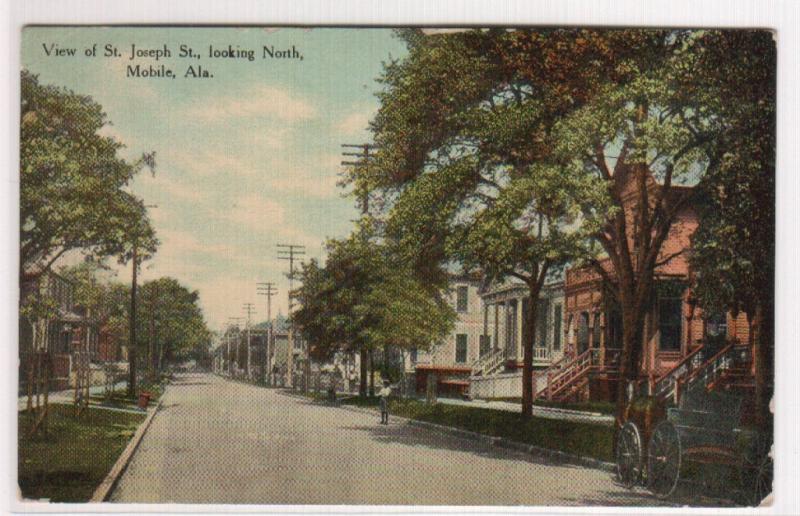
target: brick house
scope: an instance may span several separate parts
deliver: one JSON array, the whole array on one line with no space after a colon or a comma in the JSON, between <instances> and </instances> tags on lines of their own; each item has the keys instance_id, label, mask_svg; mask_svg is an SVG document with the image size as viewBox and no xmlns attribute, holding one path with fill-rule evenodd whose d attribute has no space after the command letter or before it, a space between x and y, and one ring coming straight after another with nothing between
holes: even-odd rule
<instances>
[{"instance_id":1,"label":"brick house","mask_svg":"<svg viewBox=\"0 0 800 516\"><path fill-rule=\"evenodd\" d=\"M30 361L36 352L46 352L50 359L50 390L61 390L69 388L70 376L72 369L72 351L87 338L94 340L85 316L75 304L74 297L74 286L70 281L54 272L47 271L21 286L20 303L21 307L35 296L53 302L53 314L50 318L40 317L33 320L20 314L19 319L19 391L25 391Z\"/></svg>"},{"instance_id":2,"label":"brick house","mask_svg":"<svg viewBox=\"0 0 800 516\"><path fill-rule=\"evenodd\" d=\"M686 365L689 357L698 368L703 360L707 360L728 343L741 347L748 343L749 326L744 314L705 314L696 304L691 292L692 274L689 263L691 238L698 225L698 218L694 207L689 203L684 206L678 214L660 251L655 272L655 285L650 308L645 317L640 370L643 382L651 386ZM604 293L603 279L594 268L587 267L566 270L564 286L565 312L564 326L566 347L566 355L576 361L580 357L594 368L580 388L565 389L562 394L578 398L613 399L617 383L615 362L622 346L621 318L618 310ZM628 227L633 227L635 204L638 198L632 183L623 193L622 198ZM613 270L609 258L600 259L600 265L614 281ZM662 186L649 176L647 186L652 195ZM690 187L675 186L672 191L679 193Z\"/></svg>"}]
</instances>

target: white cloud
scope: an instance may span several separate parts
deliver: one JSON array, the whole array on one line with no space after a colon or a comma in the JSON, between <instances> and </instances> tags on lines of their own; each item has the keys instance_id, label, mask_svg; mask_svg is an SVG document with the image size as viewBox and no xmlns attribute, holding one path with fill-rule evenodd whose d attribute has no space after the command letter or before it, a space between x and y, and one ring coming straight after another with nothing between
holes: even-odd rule
<instances>
[{"instance_id":1,"label":"white cloud","mask_svg":"<svg viewBox=\"0 0 800 516\"><path fill-rule=\"evenodd\" d=\"M202 242L190 233L176 230L159 229L157 234L162 244L159 254L163 250L174 256L181 257L184 261L190 254L210 254L221 258L228 259L236 254L236 249L230 245Z\"/></svg>"},{"instance_id":2,"label":"white cloud","mask_svg":"<svg viewBox=\"0 0 800 516\"><path fill-rule=\"evenodd\" d=\"M170 197L192 202L200 202L206 199L207 195L196 187L196 185L187 185L173 180L167 177L163 174L157 174L153 180L153 186L159 190L169 195Z\"/></svg>"},{"instance_id":3,"label":"white cloud","mask_svg":"<svg viewBox=\"0 0 800 516\"><path fill-rule=\"evenodd\" d=\"M135 64L126 58L112 59L105 59L105 69L102 75L106 90L116 90L123 89L126 97L131 97L137 100L153 100L158 96L156 91L152 84L145 79L139 79L133 88L131 82L132 78L127 77L128 65L135 66ZM139 63L140 68L147 68L148 64L156 64L155 61L146 59Z\"/></svg>"},{"instance_id":4,"label":"white cloud","mask_svg":"<svg viewBox=\"0 0 800 516\"><path fill-rule=\"evenodd\" d=\"M273 150L279 150L286 147L286 139L289 131L285 128L280 128L278 129L272 129L268 131L260 132L254 132L249 135L250 145L257 149L266 148Z\"/></svg>"},{"instance_id":5,"label":"white cloud","mask_svg":"<svg viewBox=\"0 0 800 516\"><path fill-rule=\"evenodd\" d=\"M338 123L336 124L335 129L345 135L355 135L368 130L368 127L372 114L369 110L359 110L348 115Z\"/></svg>"},{"instance_id":6,"label":"white cloud","mask_svg":"<svg viewBox=\"0 0 800 516\"><path fill-rule=\"evenodd\" d=\"M286 89L267 86L260 86L243 94L225 97L221 95L201 102L194 102L187 112L188 117L206 122L211 122L232 119L240 119L248 117L261 117L277 119L283 122L292 122L312 119L316 114L316 110L309 102L296 96Z\"/></svg>"},{"instance_id":7,"label":"white cloud","mask_svg":"<svg viewBox=\"0 0 800 516\"><path fill-rule=\"evenodd\" d=\"M272 200L264 198L255 194L248 194L238 199L229 209L217 211L217 216L222 219L232 222L252 231L261 231L267 226L273 227L285 224L285 211L282 205Z\"/></svg>"},{"instance_id":8,"label":"white cloud","mask_svg":"<svg viewBox=\"0 0 800 516\"><path fill-rule=\"evenodd\" d=\"M291 167L284 167L281 175L270 180L270 187L278 191L299 194L307 197L320 198L329 198L341 195L342 189L337 186L340 177L341 165L339 156L329 154L320 156L303 166Z\"/></svg>"},{"instance_id":9,"label":"white cloud","mask_svg":"<svg viewBox=\"0 0 800 516\"><path fill-rule=\"evenodd\" d=\"M254 172L253 168L242 160L229 153L206 150L200 151L195 151L168 149L166 159L188 173L195 173L202 176L213 176L222 174L229 175L252 175Z\"/></svg>"}]
</instances>

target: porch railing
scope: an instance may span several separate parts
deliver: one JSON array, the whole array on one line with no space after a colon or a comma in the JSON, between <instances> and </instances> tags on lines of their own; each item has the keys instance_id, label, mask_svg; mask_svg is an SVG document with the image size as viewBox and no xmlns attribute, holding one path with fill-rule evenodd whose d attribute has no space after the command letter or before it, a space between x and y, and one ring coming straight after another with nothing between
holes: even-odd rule
<instances>
[{"instance_id":1,"label":"porch railing","mask_svg":"<svg viewBox=\"0 0 800 516\"><path fill-rule=\"evenodd\" d=\"M479 358L477 361L473 363L471 375L475 376L479 375L484 376L498 367L505 361L505 350L501 349L496 349L490 351Z\"/></svg>"},{"instance_id":2,"label":"porch railing","mask_svg":"<svg viewBox=\"0 0 800 516\"><path fill-rule=\"evenodd\" d=\"M551 350L545 347L533 347L533 361L549 361L552 355Z\"/></svg>"},{"instance_id":3,"label":"porch railing","mask_svg":"<svg viewBox=\"0 0 800 516\"><path fill-rule=\"evenodd\" d=\"M648 394L659 399L666 400L672 399L677 402L677 390L678 381L695 370L703 364L703 346L700 346L687 355L676 364L667 372L656 378L650 378L648 386Z\"/></svg>"},{"instance_id":4,"label":"porch railing","mask_svg":"<svg viewBox=\"0 0 800 516\"><path fill-rule=\"evenodd\" d=\"M618 370L621 353L620 349L608 349L590 348L574 358L565 357L544 370L534 374L533 382L535 390L533 398L542 397L551 400L558 394L587 374L591 371L597 372L601 371L614 372ZM543 389L538 388L539 383L546 381Z\"/></svg>"},{"instance_id":5,"label":"porch railing","mask_svg":"<svg viewBox=\"0 0 800 516\"><path fill-rule=\"evenodd\" d=\"M679 380L676 395L676 404L679 400L682 392L700 387L708 387L717 381L727 371L735 366L737 350L734 343L730 343L699 367L687 374L685 378Z\"/></svg>"}]
</instances>

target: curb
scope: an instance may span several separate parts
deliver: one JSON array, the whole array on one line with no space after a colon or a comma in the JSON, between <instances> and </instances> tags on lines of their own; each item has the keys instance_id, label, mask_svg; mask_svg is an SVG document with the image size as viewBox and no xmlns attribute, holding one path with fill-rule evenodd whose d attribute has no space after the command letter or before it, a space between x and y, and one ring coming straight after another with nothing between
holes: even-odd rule
<instances>
[{"instance_id":1,"label":"curb","mask_svg":"<svg viewBox=\"0 0 800 516\"><path fill-rule=\"evenodd\" d=\"M593 458L578 455L510 440L505 438L486 435L471 431L408 418L400 416L392 416L392 418L402 421L408 425L426 429L476 442L482 443L488 446L501 448L527 454L540 458L544 457L552 461L594 468L613 473L616 471L616 464ZM376 415L375 409L336 404L335 407L364 414ZM311 399L301 394L285 393L290 396L299 397L309 400ZM334 406L323 402L319 404Z\"/></svg>"},{"instance_id":2,"label":"curb","mask_svg":"<svg viewBox=\"0 0 800 516\"><path fill-rule=\"evenodd\" d=\"M98 503L105 502L108 498L119 479L126 469L133 455L150 425L154 417L161 407L167 389L165 389L157 404L137 430L133 437L102 482L98 485L88 503Z\"/></svg>"}]
</instances>

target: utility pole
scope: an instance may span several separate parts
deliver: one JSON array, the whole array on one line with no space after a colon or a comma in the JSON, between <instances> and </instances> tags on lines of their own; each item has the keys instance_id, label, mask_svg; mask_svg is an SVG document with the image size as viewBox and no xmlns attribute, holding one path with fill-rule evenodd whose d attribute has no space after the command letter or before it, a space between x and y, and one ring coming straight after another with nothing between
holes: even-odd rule
<instances>
[{"instance_id":1,"label":"utility pole","mask_svg":"<svg viewBox=\"0 0 800 516\"><path fill-rule=\"evenodd\" d=\"M243 308L247 315L246 321L247 343L247 366L246 373L247 379L251 379L252 375L252 370L251 363L252 365L251 354L251 316L254 309L254 303L244 303Z\"/></svg>"},{"instance_id":2,"label":"utility pole","mask_svg":"<svg viewBox=\"0 0 800 516\"><path fill-rule=\"evenodd\" d=\"M233 360L231 359L230 340L232 330L235 325L238 330L238 324L242 319L242 317L229 317L229 334L227 340L228 368L229 376L233 377ZM237 347L236 345L237 367L238 365L238 331L237 332Z\"/></svg>"},{"instance_id":3,"label":"utility pole","mask_svg":"<svg viewBox=\"0 0 800 516\"><path fill-rule=\"evenodd\" d=\"M272 364L271 357L271 350L273 335L273 322L271 316L271 302L272 296L277 294L277 290L272 282L262 282L257 284L257 291L258 295L266 296L267 300L267 320L268 324L266 341L265 346L264 375L265 384L269 385Z\"/></svg>"},{"instance_id":4,"label":"utility pole","mask_svg":"<svg viewBox=\"0 0 800 516\"><path fill-rule=\"evenodd\" d=\"M153 281L151 284L149 328L149 347L148 345L149 365L148 367L152 381L156 381L160 373L160 351L157 342L157 338L155 320L155 315L157 303L157 299L159 294L159 286L157 281Z\"/></svg>"},{"instance_id":5,"label":"utility pole","mask_svg":"<svg viewBox=\"0 0 800 516\"><path fill-rule=\"evenodd\" d=\"M137 281L138 257L138 247L137 240L134 239L132 250L132 277L129 324L129 340L128 351L129 367L128 396L132 398L136 396L136 359L136 311Z\"/></svg>"},{"instance_id":6,"label":"utility pole","mask_svg":"<svg viewBox=\"0 0 800 516\"><path fill-rule=\"evenodd\" d=\"M289 272L288 276L289 282L289 290L287 294L288 300L289 332L287 358L287 369L288 383L290 388L294 388L293 375L294 325L292 319L292 314L293 304L292 297L294 273L294 263L295 259L305 254L305 250L304 246L291 244L278 244L278 259L289 261Z\"/></svg>"},{"instance_id":7,"label":"utility pole","mask_svg":"<svg viewBox=\"0 0 800 516\"><path fill-rule=\"evenodd\" d=\"M377 150L379 147L373 144L366 143L364 144L342 144L343 149L348 149L341 154L346 157L346 160L341 161L341 165L349 167L366 167L375 156L370 152ZM359 396L367 396L367 363L369 362L370 374L369 372L370 380L369 394L374 396L374 372L372 364L372 352L365 349L359 349L359 360L360 364L359 373ZM363 218L369 215L369 194L366 190L362 192L357 192L359 206ZM356 157L357 161L348 160L351 157ZM349 149L358 149L358 152L350 151Z\"/></svg>"},{"instance_id":8,"label":"utility pole","mask_svg":"<svg viewBox=\"0 0 800 516\"><path fill-rule=\"evenodd\" d=\"M136 386L137 382L136 367L137 356L136 349L136 315L137 305L136 301L137 291L137 275L139 263L138 248L138 231L134 231L132 245L132 277L130 307L129 328L129 344L128 348L129 368L128 395L131 397L136 397ZM144 209L151 208L157 208L157 205L144 205Z\"/></svg>"}]
</instances>

